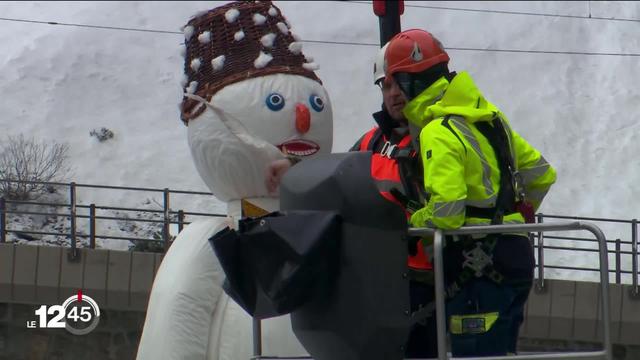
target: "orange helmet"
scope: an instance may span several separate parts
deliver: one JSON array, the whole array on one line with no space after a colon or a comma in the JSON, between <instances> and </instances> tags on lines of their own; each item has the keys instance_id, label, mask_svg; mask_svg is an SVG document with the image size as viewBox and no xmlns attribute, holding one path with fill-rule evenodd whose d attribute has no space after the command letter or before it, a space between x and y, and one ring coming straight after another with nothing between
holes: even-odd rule
<instances>
[{"instance_id":1,"label":"orange helmet","mask_svg":"<svg viewBox=\"0 0 640 360\"><path fill-rule=\"evenodd\" d=\"M385 55L385 70L386 76L392 76L397 73L401 72L408 73L420 73L438 64L447 64L450 59L439 40L426 31L417 29L410 29L397 34L390 40Z\"/></svg>"}]
</instances>

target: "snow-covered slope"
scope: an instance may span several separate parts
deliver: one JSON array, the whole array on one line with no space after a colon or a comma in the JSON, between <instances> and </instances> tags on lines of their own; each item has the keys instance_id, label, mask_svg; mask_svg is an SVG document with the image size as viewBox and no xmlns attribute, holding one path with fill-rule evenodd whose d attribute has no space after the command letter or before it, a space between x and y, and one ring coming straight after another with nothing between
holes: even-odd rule
<instances>
[{"instance_id":1,"label":"snow-covered slope","mask_svg":"<svg viewBox=\"0 0 640 360\"><path fill-rule=\"evenodd\" d=\"M452 69L469 71L489 100L501 107L515 128L545 155L558 171L558 180L541 209L547 213L626 218L636 218L640 161L640 144L633 135L638 131L637 110L640 103L640 22L433 9L428 6L538 13L640 20L640 2L413 2L409 1L402 18L403 28L425 28L437 35L449 51ZM192 162L186 141L186 128L179 120L177 105L181 98L180 81L183 61L178 52L183 39L181 34L144 32L0 21L0 129L7 134L22 133L69 143L77 182L207 191ZM374 124L369 115L381 105L379 90L372 85L371 72L376 46L306 42L304 52L322 66L318 72L330 94L334 110L334 151L345 151L359 135ZM157 30L176 31L195 13L225 2L1 2L0 17L7 18ZM302 40L378 43L378 21L372 12L371 5L357 2L276 2ZM464 50L470 48L637 54L633 56L542 54ZM87 201L127 203L134 201L124 194L118 199L104 192L86 193ZM88 134L92 129L105 126L114 131L116 137L101 144ZM200 201L195 207L212 212L225 210L213 199Z\"/></svg>"}]
</instances>

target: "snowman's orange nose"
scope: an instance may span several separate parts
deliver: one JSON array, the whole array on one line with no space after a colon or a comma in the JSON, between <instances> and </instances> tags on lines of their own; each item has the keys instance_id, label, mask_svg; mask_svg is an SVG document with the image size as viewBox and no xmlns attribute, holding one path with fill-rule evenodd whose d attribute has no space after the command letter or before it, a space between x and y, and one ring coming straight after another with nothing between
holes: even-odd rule
<instances>
[{"instance_id":1,"label":"snowman's orange nose","mask_svg":"<svg viewBox=\"0 0 640 360\"><path fill-rule=\"evenodd\" d=\"M301 134L304 134L308 132L310 128L310 113L308 108L304 104L298 103L296 106L296 119L295 123L297 132Z\"/></svg>"}]
</instances>

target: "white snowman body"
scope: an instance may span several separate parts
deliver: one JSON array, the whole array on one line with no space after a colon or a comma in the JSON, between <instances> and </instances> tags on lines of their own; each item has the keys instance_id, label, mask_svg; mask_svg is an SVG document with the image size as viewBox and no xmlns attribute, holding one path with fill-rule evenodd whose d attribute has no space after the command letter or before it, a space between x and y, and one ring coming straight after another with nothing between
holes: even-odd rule
<instances>
[{"instance_id":1,"label":"white snowman body","mask_svg":"<svg viewBox=\"0 0 640 360\"><path fill-rule=\"evenodd\" d=\"M287 74L273 74L249 79L226 86L213 96L206 110L188 124L188 138L194 162L201 177L217 198L228 203L228 217L197 221L189 225L179 234L166 254L155 278L148 306L146 319L138 351L138 359L180 359L247 360L253 356L252 319L243 309L224 293L222 286L225 276L208 240L214 234L228 226L235 228L240 217L240 199L248 199L269 212L279 209L278 198L269 197L265 183L265 170L272 161L284 158L284 153L305 157L330 152L332 145L332 110L328 95L320 83L303 76ZM276 356L298 356L307 354L293 334L288 315L262 321L263 354Z\"/></svg>"}]
</instances>

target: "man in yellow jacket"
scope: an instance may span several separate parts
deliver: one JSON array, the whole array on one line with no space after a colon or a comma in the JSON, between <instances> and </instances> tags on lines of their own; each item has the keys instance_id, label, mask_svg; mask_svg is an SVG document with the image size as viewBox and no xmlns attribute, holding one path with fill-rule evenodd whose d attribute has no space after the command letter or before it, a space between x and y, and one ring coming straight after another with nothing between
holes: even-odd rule
<instances>
[{"instance_id":1,"label":"man in yellow jacket","mask_svg":"<svg viewBox=\"0 0 640 360\"><path fill-rule=\"evenodd\" d=\"M467 72L455 73L448 70L449 57L439 41L426 31L413 29L397 34L390 42L385 54L385 74L394 78L409 101L403 111L410 123L420 129L419 145L424 173L424 185L429 198L424 207L411 217L411 226L453 229L463 226L498 224L518 224L532 221L533 214L556 179L555 171L540 154L511 128L504 114L484 97ZM444 256L445 275L447 284L447 323L452 341L453 356L485 356L515 353L519 326L523 319L523 310L532 284L534 263L533 251L526 234L482 235L447 239Z\"/></svg>"}]
</instances>

